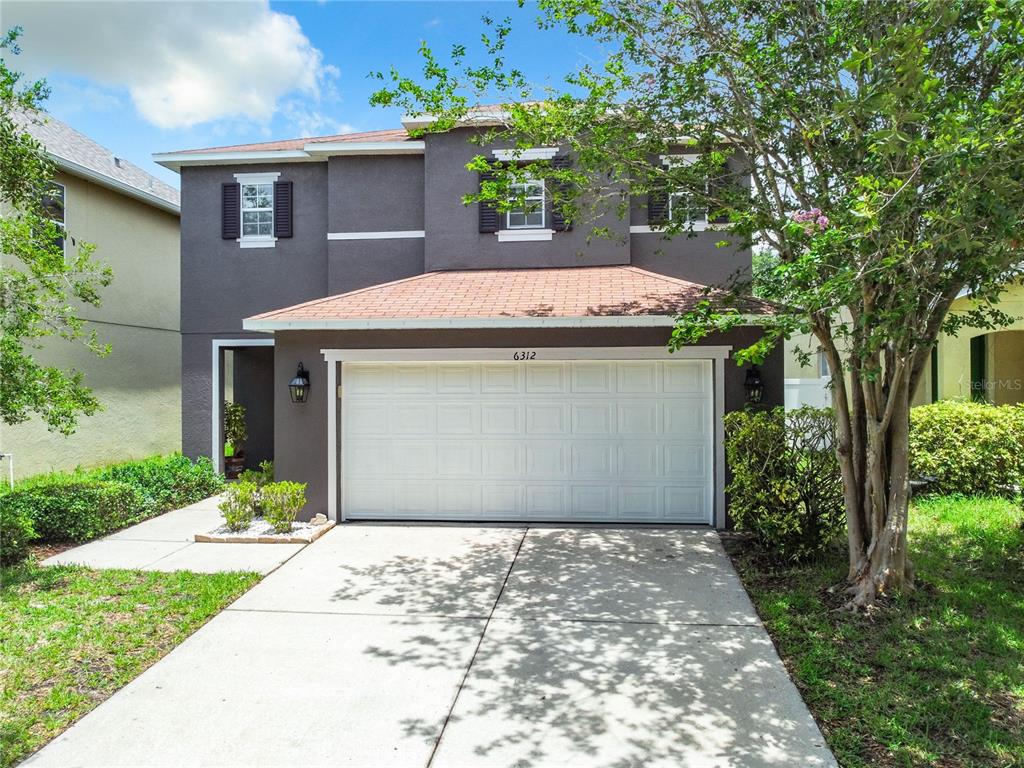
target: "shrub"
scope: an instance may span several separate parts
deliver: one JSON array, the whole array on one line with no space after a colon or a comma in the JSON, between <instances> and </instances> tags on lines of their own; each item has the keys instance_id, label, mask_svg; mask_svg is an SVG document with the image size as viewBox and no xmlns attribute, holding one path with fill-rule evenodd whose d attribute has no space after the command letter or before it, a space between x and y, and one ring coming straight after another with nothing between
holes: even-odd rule
<instances>
[{"instance_id":1,"label":"shrub","mask_svg":"<svg viewBox=\"0 0 1024 768\"><path fill-rule=\"evenodd\" d=\"M252 521L259 504L260 494L258 486L254 482L240 481L229 487L225 496L218 506L224 517L226 526L229 530L237 532L248 528Z\"/></svg>"},{"instance_id":2,"label":"shrub","mask_svg":"<svg viewBox=\"0 0 1024 768\"><path fill-rule=\"evenodd\" d=\"M8 504L5 497L0 497L0 565L7 566L16 564L24 560L28 553L28 545L38 537L33 527L31 517L23 507Z\"/></svg>"},{"instance_id":3,"label":"shrub","mask_svg":"<svg viewBox=\"0 0 1024 768\"><path fill-rule=\"evenodd\" d=\"M728 414L725 419L726 449L733 480L726 489L730 496L729 509L736 528L754 533L758 540L774 557L787 560L802 560L821 553L841 534L845 523L845 509L841 476L835 452L835 424L831 409L803 408L787 412L780 407L767 411L739 411Z\"/></svg>"},{"instance_id":4,"label":"shrub","mask_svg":"<svg viewBox=\"0 0 1024 768\"><path fill-rule=\"evenodd\" d=\"M980 402L944 400L911 409L910 454L912 478L935 477L928 490L944 494L1011 496L1024 484L1024 405L996 406Z\"/></svg>"},{"instance_id":5,"label":"shrub","mask_svg":"<svg viewBox=\"0 0 1024 768\"><path fill-rule=\"evenodd\" d=\"M290 531L293 522L306 503L306 498L305 494L306 484L286 481L267 484L262 490L262 505L265 518L278 533L286 533Z\"/></svg>"},{"instance_id":6,"label":"shrub","mask_svg":"<svg viewBox=\"0 0 1024 768\"><path fill-rule=\"evenodd\" d=\"M141 460L115 464L86 474L94 478L128 483L142 493L157 512L167 511L196 502L215 494L223 488L223 479L214 469L208 458L202 457L194 462L177 452L167 456L156 456Z\"/></svg>"},{"instance_id":7,"label":"shrub","mask_svg":"<svg viewBox=\"0 0 1024 768\"><path fill-rule=\"evenodd\" d=\"M133 486L123 482L83 478L79 476L50 475L46 480L37 480L3 495L2 502L5 517L11 513L25 516L31 520L34 531L42 540L83 542L111 532L140 521L154 514L152 504Z\"/></svg>"},{"instance_id":8,"label":"shrub","mask_svg":"<svg viewBox=\"0 0 1024 768\"><path fill-rule=\"evenodd\" d=\"M238 477L239 481L251 482L256 484L260 488L274 481L274 471L273 462L265 460L259 463L259 470L247 469L241 472Z\"/></svg>"}]
</instances>

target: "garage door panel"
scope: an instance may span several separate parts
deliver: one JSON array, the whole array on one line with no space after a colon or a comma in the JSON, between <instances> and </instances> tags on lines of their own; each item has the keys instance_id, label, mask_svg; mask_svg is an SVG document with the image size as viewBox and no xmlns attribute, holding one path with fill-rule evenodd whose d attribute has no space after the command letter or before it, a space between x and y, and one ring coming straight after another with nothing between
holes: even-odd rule
<instances>
[{"instance_id":1,"label":"garage door panel","mask_svg":"<svg viewBox=\"0 0 1024 768\"><path fill-rule=\"evenodd\" d=\"M570 432L569 425L569 408L567 404L561 403L530 403L525 404L526 422L526 433L530 435L566 435Z\"/></svg>"},{"instance_id":2,"label":"garage door panel","mask_svg":"<svg viewBox=\"0 0 1024 768\"><path fill-rule=\"evenodd\" d=\"M562 363L532 363L524 368L525 376L525 392L529 394L564 394L566 390L566 365Z\"/></svg>"},{"instance_id":3,"label":"garage door panel","mask_svg":"<svg viewBox=\"0 0 1024 768\"><path fill-rule=\"evenodd\" d=\"M521 371L520 367L502 363L482 364L481 369L481 394L515 394L519 392L521 387L520 376Z\"/></svg>"},{"instance_id":4,"label":"garage door panel","mask_svg":"<svg viewBox=\"0 0 1024 768\"><path fill-rule=\"evenodd\" d=\"M486 435L500 435L517 436L522 435L523 409L521 405L512 403L486 402L481 405L481 434Z\"/></svg>"},{"instance_id":5,"label":"garage door panel","mask_svg":"<svg viewBox=\"0 0 1024 768\"><path fill-rule=\"evenodd\" d=\"M565 478L569 476L567 457L569 446L559 442L539 442L533 443L527 442L524 446L527 476L531 478Z\"/></svg>"},{"instance_id":6,"label":"garage door panel","mask_svg":"<svg viewBox=\"0 0 1024 768\"><path fill-rule=\"evenodd\" d=\"M617 434L622 435L649 437L658 433L658 427L660 420L660 404L644 400L622 402L618 404L617 413Z\"/></svg>"},{"instance_id":7,"label":"garage door panel","mask_svg":"<svg viewBox=\"0 0 1024 768\"><path fill-rule=\"evenodd\" d=\"M446 402L437 404L437 430L439 435L475 435L480 431L479 420L479 405L465 402Z\"/></svg>"},{"instance_id":8,"label":"garage door panel","mask_svg":"<svg viewBox=\"0 0 1024 768\"><path fill-rule=\"evenodd\" d=\"M572 393L589 394L610 394L613 390L612 386L614 369L612 363L604 362L573 362L571 366L571 389Z\"/></svg>"},{"instance_id":9,"label":"garage door panel","mask_svg":"<svg viewBox=\"0 0 1024 768\"><path fill-rule=\"evenodd\" d=\"M714 468L710 362L697 360L344 364L342 373L341 456L342 505L350 518L669 522L710 522Z\"/></svg>"},{"instance_id":10,"label":"garage door panel","mask_svg":"<svg viewBox=\"0 0 1024 768\"><path fill-rule=\"evenodd\" d=\"M613 433L613 405L609 402L575 402L571 403L572 415L572 430L574 434L585 435L609 435Z\"/></svg>"},{"instance_id":11,"label":"garage door panel","mask_svg":"<svg viewBox=\"0 0 1024 768\"><path fill-rule=\"evenodd\" d=\"M488 478L518 477L523 474L524 456L524 447L521 443L515 442L506 443L489 441L481 444L482 465L481 476Z\"/></svg>"}]
</instances>

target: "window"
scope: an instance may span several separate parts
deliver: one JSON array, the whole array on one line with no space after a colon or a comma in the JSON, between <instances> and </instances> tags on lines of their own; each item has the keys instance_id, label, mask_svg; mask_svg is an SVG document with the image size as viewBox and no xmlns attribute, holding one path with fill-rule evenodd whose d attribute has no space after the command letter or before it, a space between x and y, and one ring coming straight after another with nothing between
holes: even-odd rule
<instances>
[{"instance_id":1,"label":"window","mask_svg":"<svg viewBox=\"0 0 1024 768\"><path fill-rule=\"evenodd\" d=\"M65 208L65 186L55 182L50 182L41 202L41 206L44 217L48 218L55 223L62 232L66 231ZM57 237L57 243L61 250L65 250L65 236Z\"/></svg>"},{"instance_id":2,"label":"window","mask_svg":"<svg viewBox=\"0 0 1024 768\"><path fill-rule=\"evenodd\" d=\"M541 229L545 227L545 189L543 181L528 180L511 184L510 188L513 193L509 200L517 206L507 211L507 229Z\"/></svg>"},{"instance_id":3,"label":"window","mask_svg":"<svg viewBox=\"0 0 1024 768\"><path fill-rule=\"evenodd\" d=\"M241 183L241 191L242 239L268 239L273 237L273 183Z\"/></svg>"},{"instance_id":4,"label":"window","mask_svg":"<svg viewBox=\"0 0 1024 768\"><path fill-rule=\"evenodd\" d=\"M818 375L822 378L830 378L831 374L829 368L827 357L824 350L819 349L817 357L818 359Z\"/></svg>"},{"instance_id":5,"label":"window","mask_svg":"<svg viewBox=\"0 0 1024 768\"><path fill-rule=\"evenodd\" d=\"M685 224L693 224L697 228L703 228L707 221L707 213L705 209L698 206L688 193L677 192L669 195L668 204L668 217L670 221L678 221Z\"/></svg>"}]
</instances>

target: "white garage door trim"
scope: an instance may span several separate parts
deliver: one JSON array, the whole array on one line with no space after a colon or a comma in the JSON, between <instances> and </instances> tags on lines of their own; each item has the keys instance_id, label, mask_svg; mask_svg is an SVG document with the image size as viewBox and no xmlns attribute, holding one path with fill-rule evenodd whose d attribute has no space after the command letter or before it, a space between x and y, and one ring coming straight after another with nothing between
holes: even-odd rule
<instances>
[{"instance_id":1,"label":"white garage door trim","mask_svg":"<svg viewBox=\"0 0 1024 768\"><path fill-rule=\"evenodd\" d=\"M526 366L532 361L704 359L712 361L714 454L714 521L717 528L725 525L723 420L724 416L724 363L731 350L729 346L700 346L683 348L673 353L662 347L579 347L563 348L547 347L525 348L353 349L321 349L326 364L328 433L327 450L328 484L328 515L334 520L345 521L344 509L339 504L338 402L339 398L338 381L339 364L346 362L395 362L410 361L433 362L464 361L482 362L491 361L522 361Z\"/></svg>"}]
</instances>

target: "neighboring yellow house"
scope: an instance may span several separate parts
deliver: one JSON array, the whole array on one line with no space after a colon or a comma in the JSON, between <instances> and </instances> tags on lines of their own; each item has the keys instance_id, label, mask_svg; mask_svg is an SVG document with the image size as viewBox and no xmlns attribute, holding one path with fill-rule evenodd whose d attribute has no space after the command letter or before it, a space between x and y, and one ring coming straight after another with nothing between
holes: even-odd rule
<instances>
[{"instance_id":1,"label":"neighboring yellow house","mask_svg":"<svg viewBox=\"0 0 1024 768\"><path fill-rule=\"evenodd\" d=\"M49 431L37 417L16 426L0 426L0 453L12 454L16 476L90 466L181 449L181 388L179 202L177 190L122 159L64 123L48 116L46 124L25 126L42 144L60 169L47 207L56 220L62 220L67 234L65 247L69 249L84 241L96 245L94 257L112 267L115 281L103 291L101 308L84 306L80 315L112 349L110 356L98 358L80 344L53 340L36 356L43 364L79 369L104 408L98 414L82 418L75 434L67 438ZM7 475L7 467L0 464L0 473Z\"/></svg>"},{"instance_id":2,"label":"neighboring yellow house","mask_svg":"<svg viewBox=\"0 0 1024 768\"><path fill-rule=\"evenodd\" d=\"M982 399L998 405L1024 402L1024 284L1017 283L1007 287L998 306L1006 314L1017 319L1013 324L993 331L969 328L962 329L957 336L941 334L930 366L926 370L913 401L914 406L940 399ZM793 408L802 405L828 405L830 396L827 369L817 350L817 345L812 337L802 336L787 343L785 376L786 408ZM812 353L812 366L800 367L793 353L799 347ZM971 296L965 295L954 302L951 312L965 311L971 307Z\"/></svg>"}]
</instances>

